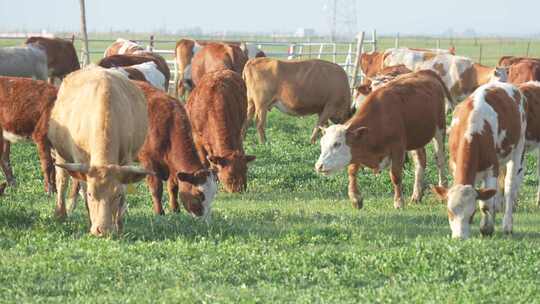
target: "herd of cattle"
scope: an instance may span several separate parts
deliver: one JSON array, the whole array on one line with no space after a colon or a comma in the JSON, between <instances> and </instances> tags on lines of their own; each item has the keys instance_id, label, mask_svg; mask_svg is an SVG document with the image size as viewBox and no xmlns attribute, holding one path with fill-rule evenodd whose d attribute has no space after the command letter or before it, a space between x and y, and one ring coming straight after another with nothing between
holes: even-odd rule
<instances>
[{"instance_id":1,"label":"herd of cattle","mask_svg":"<svg viewBox=\"0 0 540 304\"><path fill-rule=\"evenodd\" d=\"M354 207L362 208L363 200L356 183L357 172L364 166L378 172L388 167L394 188L394 207L403 208L402 174L406 153L410 152L415 164L415 181L411 200L418 203L423 197L427 144L433 140L438 173L438 186L432 188L447 204L448 216L453 238L468 238L478 199L481 213L480 231L484 236L493 234L495 213L504 209L503 232L512 233L512 210L524 173L524 152L540 146L540 68L540 59L505 56L494 69L455 54L455 50L398 48L364 54L357 60L365 78L351 93L347 74L340 66L323 60L301 60L285 61L269 58L252 44L182 39L176 44L175 57L180 73L175 86L176 98L167 94L171 74L164 58L129 40L119 39L110 46L99 63L81 69L73 42L57 38L30 37L23 47L0 48L0 127L3 135L0 141L0 165L7 182L1 184L0 191L17 184L10 163L10 143L31 138L37 145L46 192L57 194L55 215L62 220L76 204L78 193L83 197L89 214L91 233L98 236L122 230L122 220L126 207L126 185L147 178L155 214L164 214L162 203L163 184L166 180L171 212L179 212L178 196L189 214L206 218L210 216L212 202L218 190L217 180L227 192L240 192L246 189L248 164L256 158L244 153L243 142L249 124L254 118L260 142L265 142L266 113L274 107L287 114L295 116L319 114L311 135L311 142L315 143L321 131L321 153L314 170L322 174L331 174L348 167L348 193ZM447 134L453 185L447 189L445 138ZM451 126L446 126L446 112L452 110ZM72 180L66 208L66 194L69 175ZM55 78L61 79L60 87L55 86ZM483 188L474 187L481 181Z\"/></svg>"}]
</instances>

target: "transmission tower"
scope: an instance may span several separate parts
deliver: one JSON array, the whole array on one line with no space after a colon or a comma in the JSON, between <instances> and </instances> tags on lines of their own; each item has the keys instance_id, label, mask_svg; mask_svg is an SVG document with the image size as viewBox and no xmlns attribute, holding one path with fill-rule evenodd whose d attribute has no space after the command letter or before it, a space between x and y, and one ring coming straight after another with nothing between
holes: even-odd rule
<instances>
[{"instance_id":1,"label":"transmission tower","mask_svg":"<svg viewBox=\"0 0 540 304\"><path fill-rule=\"evenodd\" d=\"M330 32L332 41L334 41L338 38L351 37L355 35L358 29L357 26L357 0L326 0L327 2L324 8L328 12L330 28Z\"/></svg>"}]
</instances>

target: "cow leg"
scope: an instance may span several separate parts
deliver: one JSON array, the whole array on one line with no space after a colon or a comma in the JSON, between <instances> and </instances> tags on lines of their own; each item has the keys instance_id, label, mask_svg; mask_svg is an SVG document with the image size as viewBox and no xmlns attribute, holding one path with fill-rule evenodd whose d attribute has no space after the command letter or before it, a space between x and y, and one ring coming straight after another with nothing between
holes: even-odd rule
<instances>
[{"instance_id":1,"label":"cow leg","mask_svg":"<svg viewBox=\"0 0 540 304\"><path fill-rule=\"evenodd\" d=\"M117 212L114 216L114 220L116 225L118 234L121 234L123 230L123 217L127 209L127 205L124 193L121 197L119 205Z\"/></svg>"},{"instance_id":2,"label":"cow leg","mask_svg":"<svg viewBox=\"0 0 540 304\"><path fill-rule=\"evenodd\" d=\"M0 165L5 176L9 186L14 187L16 187L16 180L13 174L12 168L10 162L10 145L11 145L9 141L4 140L3 143L3 149L1 158L0 163Z\"/></svg>"},{"instance_id":3,"label":"cow leg","mask_svg":"<svg viewBox=\"0 0 540 304\"><path fill-rule=\"evenodd\" d=\"M403 195L402 184L402 174L405 155L405 151L401 149L397 149L397 151L392 152L391 157L391 167L390 174L391 180L393 184L394 190L394 206L396 209L400 209L404 207Z\"/></svg>"},{"instance_id":4,"label":"cow leg","mask_svg":"<svg viewBox=\"0 0 540 304\"><path fill-rule=\"evenodd\" d=\"M169 197L169 204L171 211L171 212L178 213L179 211L178 196L179 188L178 183L175 176L171 174L167 182L167 189Z\"/></svg>"},{"instance_id":5,"label":"cow leg","mask_svg":"<svg viewBox=\"0 0 540 304\"><path fill-rule=\"evenodd\" d=\"M537 149L537 177L538 181L537 196L536 200L537 202L537 206L540 207L540 149Z\"/></svg>"},{"instance_id":6,"label":"cow leg","mask_svg":"<svg viewBox=\"0 0 540 304\"><path fill-rule=\"evenodd\" d=\"M499 174L497 180L497 184L496 186L497 192L495 196L493 201L494 211L497 212L502 212L504 208L504 182L506 178L506 174L507 174L505 165L499 168Z\"/></svg>"},{"instance_id":7,"label":"cow leg","mask_svg":"<svg viewBox=\"0 0 540 304\"><path fill-rule=\"evenodd\" d=\"M360 166L356 164L350 164L348 167L348 194L349 198L351 201L353 208L360 209L364 208L363 207L363 198L358 189L357 182L356 177L357 179L357 174L360 168Z\"/></svg>"},{"instance_id":8,"label":"cow leg","mask_svg":"<svg viewBox=\"0 0 540 304\"><path fill-rule=\"evenodd\" d=\"M445 129L437 129L435 133L435 137L433 142L434 144L435 156L437 165L438 173L438 185L446 187L447 185L446 167L445 148Z\"/></svg>"},{"instance_id":9,"label":"cow leg","mask_svg":"<svg viewBox=\"0 0 540 304\"><path fill-rule=\"evenodd\" d=\"M150 189L151 194L152 198L154 213L157 215L163 215L164 213L162 205L162 200L163 184L161 180L156 176L152 175L148 175L147 178L147 183Z\"/></svg>"},{"instance_id":10,"label":"cow leg","mask_svg":"<svg viewBox=\"0 0 540 304\"><path fill-rule=\"evenodd\" d=\"M57 199L55 211L55 217L60 220L65 219L67 215L65 203L65 193L68 177L66 170L58 167L56 171L56 179L57 195ZM56 161L60 162L59 160Z\"/></svg>"},{"instance_id":11,"label":"cow leg","mask_svg":"<svg viewBox=\"0 0 540 304\"><path fill-rule=\"evenodd\" d=\"M317 122L312 132L311 139L310 137L311 144L315 144L317 140L317 137L320 131L320 127L327 125L328 121L329 120L331 115L330 112L330 107L327 105L319 115L318 121Z\"/></svg>"},{"instance_id":12,"label":"cow leg","mask_svg":"<svg viewBox=\"0 0 540 304\"><path fill-rule=\"evenodd\" d=\"M521 139L513 152L512 159L509 160L506 166L507 175L506 173L504 192L505 190L505 208L503 220L503 233L511 234L513 230L513 206L514 202L517 198L518 193L520 184L520 179L517 174L521 174L520 169L522 170L523 165L522 162L522 156L524 149L524 137L521 137Z\"/></svg>"},{"instance_id":13,"label":"cow leg","mask_svg":"<svg viewBox=\"0 0 540 304\"><path fill-rule=\"evenodd\" d=\"M248 99L247 112L246 120L245 120L243 125L242 128L242 138L246 139L245 138L247 133L247 128L248 130L249 126L253 120L253 119L255 115L255 111L256 111L254 102L253 101Z\"/></svg>"},{"instance_id":14,"label":"cow leg","mask_svg":"<svg viewBox=\"0 0 540 304\"><path fill-rule=\"evenodd\" d=\"M423 196L423 188L424 174L426 166L426 153L425 148L421 148L411 152L415 163L415 179L413 193L411 199L411 201L416 203L420 202Z\"/></svg>"},{"instance_id":15,"label":"cow leg","mask_svg":"<svg viewBox=\"0 0 540 304\"><path fill-rule=\"evenodd\" d=\"M55 179L55 169L53 164L53 160L51 154L51 146L46 136L46 128L44 128L44 133L40 133L36 136L34 132L33 140L35 141L38 151L39 158L42 172L44 176L45 186L45 190L49 195L56 192Z\"/></svg>"},{"instance_id":16,"label":"cow leg","mask_svg":"<svg viewBox=\"0 0 540 304\"><path fill-rule=\"evenodd\" d=\"M75 178L71 178L71 185L70 190L68 194L67 201L67 209L68 213L72 213L75 209L77 204L78 194L80 182L76 179Z\"/></svg>"},{"instance_id":17,"label":"cow leg","mask_svg":"<svg viewBox=\"0 0 540 304\"><path fill-rule=\"evenodd\" d=\"M83 198L85 206L87 213L88 221L90 226L92 225L92 221L90 215L89 207L88 205L87 188L87 184L86 182L77 180L78 179L71 178L72 186L71 191L75 191L75 195L77 195L77 189L80 189L80 192Z\"/></svg>"},{"instance_id":18,"label":"cow leg","mask_svg":"<svg viewBox=\"0 0 540 304\"><path fill-rule=\"evenodd\" d=\"M265 129L267 116L267 109L263 107L262 107L257 110L256 120L257 122L257 129L259 137L260 142L264 144L265 143L266 143Z\"/></svg>"},{"instance_id":19,"label":"cow leg","mask_svg":"<svg viewBox=\"0 0 540 304\"><path fill-rule=\"evenodd\" d=\"M495 205L496 197L493 197L485 201L480 200L478 202L481 213L480 227L480 231L483 236L490 236L494 233L495 212ZM497 192L499 192L499 188L497 183L497 179L491 171L484 179L483 186L488 189L497 189ZM500 171L499 174L505 174Z\"/></svg>"},{"instance_id":20,"label":"cow leg","mask_svg":"<svg viewBox=\"0 0 540 304\"><path fill-rule=\"evenodd\" d=\"M2 136L1 138L0 136L0 160L1 160L3 152L5 141ZM7 186L7 180L6 182L2 182L0 185L0 195L2 195L4 193L5 189ZM1 135L3 131L2 130L0 126L0 133ZM5 172L4 173L5 175Z\"/></svg>"}]
</instances>

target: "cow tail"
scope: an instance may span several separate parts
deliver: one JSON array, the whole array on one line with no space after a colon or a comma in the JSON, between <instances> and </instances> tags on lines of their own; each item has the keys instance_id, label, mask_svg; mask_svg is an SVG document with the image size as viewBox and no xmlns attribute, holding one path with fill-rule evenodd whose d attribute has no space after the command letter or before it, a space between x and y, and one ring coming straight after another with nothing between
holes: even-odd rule
<instances>
[{"instance_id":1,"label":"cow tail","mask_svg":"<svg viewBox=\"0 0 540 304\"><path fill-rule=\"evenodd\" d=\"M434 73L438 81L442 87L446 98L447 99L452 110L454 109L457 104L454 100L448 88L444 82L438 74Z\"/></svg>"}]
</instances>

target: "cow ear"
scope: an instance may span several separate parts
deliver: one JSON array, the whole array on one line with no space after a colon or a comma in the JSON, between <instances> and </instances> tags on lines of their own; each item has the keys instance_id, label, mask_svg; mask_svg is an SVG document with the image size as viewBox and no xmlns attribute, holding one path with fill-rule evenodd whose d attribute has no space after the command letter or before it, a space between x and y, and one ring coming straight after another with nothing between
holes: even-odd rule
<instances>
[{"instance_id":1,"label":"cow ear","mask_svg":"<svg viewBox=\"0 0 540 304\"><path fill-rule=\"evenodd\" d=\"M350 134L358 139L362 138L363 136L364 138L368 131L368 128L363 126L347 130Z\"/></svg>"},{"instance_id":2,"label":"cow ear","mask_svg":"<svg viewBox=\"0 0 540 304\"><path fill-rule=\"evenodd\" d=\"M114 175L119 182L123 184L129 184L137 182L144 178L148 175L152 173L142 168L135 166L115 166L112 168L114 171Z\"/></svg>"},{"instance_id":3,"label":"cow ear","mask_svg":"<svg viewBox=\"0 0 540 304\"><path fill-rule=\"evenodd\" d=\"M441 200L446 201L447 199L448 190L446 187L438 186L433 186L432 189L433 193L435 193Z\"/></svg>"},{"instance_id":4,"label":"cow ear","mask_svg":"<svg viewBox=\"0 0 540 304\"><path fill-rule=\"evenodd\" d=\"M55 165L66 170L70 176L76 179L86 181L88 172L90 167L86 164L78 163L67 163L59 164L61 163L56 163Z\"/></svg>"},{"instance_id":5,"label":"cow ear","mask_svg":"<svg viewBox=\"0 0 540 304\"><path fill-rule=\"evenodd\" d=\"M485 200L484 201L489 199L495 195L497 191L494 189L488 189L482 188L476 190L477 194L477 199L481 200Z\"/></svg>"},{"instance_id":6,"label":"cow ear","mask_svg":"<svg viewBox=\"0 0 540 304\"><path fill-rule=\"evenodd\" d=\"M210 173L210 171L208 170L202 169L192 173L178 172L176 176L179 181L181 181L189 183L194 185L198 185L203 184L206 180Z\"/></svg>"},{"instance_id":7,"label":"cow ear","mask_svg":"<svg viewBox=\"0 0 540 304\"><path fill-rule=\"evenodd\" d=\"M224 167L229 164L229 162L226 158L218 156L207 156L207 158L210 163L211 164L218 167Z\"/></svg>"},{"instance_id":8,"label":"cow ear","mask_svg":"<svg viewBox=\"0 0 540 304\"><path fill-rule=\"evenodd\" d=\"M326 129L328 129L322 126L320 126L318 127L320 131L323 136L326 134Z\"/></svg>"},{"instance_id":9,"label":"cow ear","mask_svg":"<svg viewBox=\"0 0 540 304\"><path fill-rule=\"evenodd\" d=\"M248 163L254 161L256 158L256 156L252 155L245 155L245 159L246 163Z\"/></svg>"}]
</instances>

